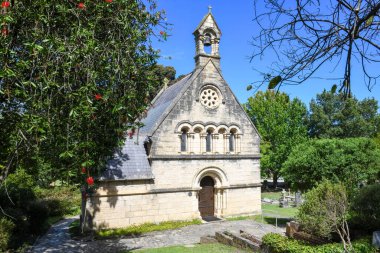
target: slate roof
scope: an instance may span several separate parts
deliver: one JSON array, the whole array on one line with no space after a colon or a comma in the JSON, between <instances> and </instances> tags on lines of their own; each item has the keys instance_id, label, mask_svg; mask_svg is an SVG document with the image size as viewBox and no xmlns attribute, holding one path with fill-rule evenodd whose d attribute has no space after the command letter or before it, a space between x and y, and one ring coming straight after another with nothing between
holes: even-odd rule
<instances>
[{"instance_id":1,"label":"slate roof","mask_svg":"<svg viewBox=\"0 0 380 253\"><path fill-rule=\"evenodd\" d=\"M186 89L187 86L191 84L195 72L200 70L196 70L159 93L147 111L147 116L141 121L144 125L139 131L138 142L136 133L131 140L128 136L123 147L114 154L113 158L107 161L106 169L100 178L101 181L112 180L135 180L152 179L154 178L144 146L144 142L148 137L152 135L155 130L160 124L181 96Z\"/></svg>"},{"instance_id":2,"label":"slate roof","mask_svg":"<svg viewBox=\"0 0 380 253\"><path fill-rule=\"evenodd\" d=\"M107 162L106 169L100 178L100 180L126 180L149 179L153 179L154 177L146 153L144 146L144 138L139 137L135 134L131 140L128 136L125 141L124 146L114 154L114 157Z\"/></svg>"},{"instance_id":3,"label":"slate roof","mask_svg":"<svg viewBox=\"0 0 380 253\"><path fill-rule=\"evenodd\" d=\"M193 72L188 74L183 78L160 93L148 110L146 117L141 121L145 125L140 129L140 133L149 136L151 136L156 128L161 122L168 113L172 106L176 102L176 98L181 94L183 90L191 81L193 74Z\"/></svg>"}]
</instances>

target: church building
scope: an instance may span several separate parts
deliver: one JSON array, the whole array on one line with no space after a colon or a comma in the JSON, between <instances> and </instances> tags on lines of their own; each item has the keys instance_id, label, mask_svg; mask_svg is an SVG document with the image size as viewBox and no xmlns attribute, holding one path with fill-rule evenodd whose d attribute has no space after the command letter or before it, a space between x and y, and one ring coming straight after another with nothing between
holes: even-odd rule
<instances>
[{"instance_id":1,"label":"church building","mask_svg":"<svg viewBox=\"0 0 380 253\"><path fill-rule=\"evenodd\" d=\"M107 164L107 168L99 180L99 187L86 203L87 214L94 228L115 228L150 222L156 223L171 220L207 219L256 214L261 213L260 166L260 137L255 127L222 76L219 49L221 32L210 10L193 33L196 42L195 69L172 85L162 89L153 101L143 121L143 127L128 135L124 145Z\"/></svg>"}]
</instances>

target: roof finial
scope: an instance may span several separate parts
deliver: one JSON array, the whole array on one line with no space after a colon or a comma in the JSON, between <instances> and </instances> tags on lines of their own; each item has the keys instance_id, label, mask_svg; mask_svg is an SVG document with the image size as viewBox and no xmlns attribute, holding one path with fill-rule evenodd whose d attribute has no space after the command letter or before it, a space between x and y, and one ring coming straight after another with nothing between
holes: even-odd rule
<instances>
[{"instance_id":1,"label":"roof finial","mask_svg":"<svg viewBox=\"0 0 380 253\"><path fill-rule=\"evenodd\" d=\"M208 8L209 13L211 13L212 7L213 6L209 5Z\"/></svg>"}]
</instances>

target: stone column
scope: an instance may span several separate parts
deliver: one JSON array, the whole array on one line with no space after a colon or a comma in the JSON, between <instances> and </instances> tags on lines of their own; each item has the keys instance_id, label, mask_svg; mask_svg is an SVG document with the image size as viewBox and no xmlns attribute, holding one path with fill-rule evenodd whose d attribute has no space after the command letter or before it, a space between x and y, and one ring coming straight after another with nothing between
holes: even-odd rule
<instances>
[{"instance_id":1,"label":"stone column","mask_svg":"<svg viewBox=\"0 0 380 253\"><path fill-rule=\"evenodd\" d=\"M201 154L205 153L206 151L206 140L207 134L200 134L200 148Z\"/></svg>"},{"instance_id":2,"label":"stone column","mask_svg":"<svg viewBox=\"0 0 380 253\"><path fill-rule=\"evenodd\" d=\"M188 153L192 153L193 155L194 151L194 134L192 133L188 133L187 136L187 142L188 146L187 149Z\"/></svg>"},{"instance_id":3,"label":"stone column","mask_svg":"<svg viewBox=\"0 0 380 253\"><path fill-rule=\"evenodd\" d=\"M224 189L223 188L222 197L222 212L223 210L222 215L224 212L228 207L228 201L227 203L228 195L228 190Z\"/></svg>"},{"instance_id":4,"label":"stone column","mask_svg":"<svg viewBox=\"0 0 380 253\"><path fill-rule=\"evenodd\" d=\"M212 134L211 150L213 154L218 153L219 153L218 150L219 149L218 146L219 148L218 142L219 138L219 134Z\"/></svg>"},{"instance_id":5,"label":"stone column","mask_svg":"<svg viewBox=\"0 0 380 253\"><path fill-rule=\"evenodd\" d=\"M241 136L243 135L239 134L236 134L235 143L235 153L241 153Z\"/></svg>"},{"instance_id":6,"label":"stone column","mask_svg":"<svg viewBox=\"0 0 380 253\"><path fill-rule=\"evenodd\" d=\"M178 137L179 143L177 148L178 152L178 153L182 153L181 149L182 135L183 134L179 134Z\"/></svg>"},{"instance_id":7,"label":"stone column","mask_svg":"<svg viewBox=\"0 0 380 253\"><path fill-rule=\"evenodd\" d=\"M203 35L199 35L196 39L196 54L203 54L204 52Z\"/></svg>"},{"instance_id":8,"label":"stone column","mask_svg":"<svg viewBox=\"0 0 380 253\"><path fill-rule=\"evenodd\" d=\"M230 153L229 146L229 140L230 134L226 134L224 135L225 137L224 141L225 139L225 146L224 144L225 149L225 153L228 154Z\"/></svg>"},{"instance_id":9,"label":"stone column","mask_svg":"<svg viewBox=\"0 0 380 253\"><path fill-rule=\"evenodd\" d=\"M212 50L211 54L217 56L219 55L219 41L221 41L217 38L214 38L212 41Z\"/></svg>"}]
</instances>

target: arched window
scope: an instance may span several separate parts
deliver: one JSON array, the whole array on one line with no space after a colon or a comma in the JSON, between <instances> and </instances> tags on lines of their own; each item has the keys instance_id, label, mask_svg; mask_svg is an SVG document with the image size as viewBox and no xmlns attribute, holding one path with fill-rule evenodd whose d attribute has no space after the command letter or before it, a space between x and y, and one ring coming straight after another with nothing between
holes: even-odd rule
<instances>
[{"instance_id":1,"label":"arched window","mask_svg":"<svg viewBox=\"0 0 380 253\"><path fill-rule=\"evenodd\" d=\"M212 131L210 128L208 131L207 129L206 142L206 152L211 152L212 148Z\"/></svg>"},{"instance_id":2,"label":"arched window","mask_svg":"<svg viewBox=\"0 0 380 253\"><path fill-rule=\"evenodd\" d=\"M235 144L236 135L235 131L231 130L230 132L229 141L229 151L231 152L235 152L235 147L236 149Z\"/></svg>"},{"instance_id":3,"label":"arched window","mask_svg":"<svg viewBox=\"0 0 380 253\"><path fill-rule=\"evenodd\" d=\"M185 127L181 129L181 152L186 152L187 150L187 142L188 128Z\"/></svg>"}]
</instances>

